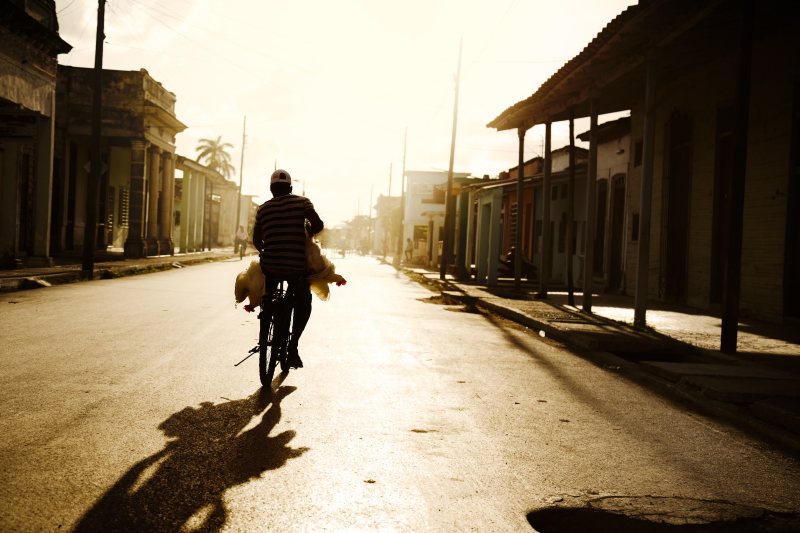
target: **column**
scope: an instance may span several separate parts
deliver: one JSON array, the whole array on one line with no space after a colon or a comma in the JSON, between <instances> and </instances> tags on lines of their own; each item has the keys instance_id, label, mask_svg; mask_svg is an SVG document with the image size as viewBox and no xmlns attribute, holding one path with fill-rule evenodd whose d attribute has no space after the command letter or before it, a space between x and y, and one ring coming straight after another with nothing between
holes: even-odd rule
<instances>
[{"instance_id":1,"label":"column","mask_svg":"<svg viewBox=\"0 0 800 533\"><path fill-rule=\"evenodd\" d=\"M191 219L190 207L192 196L192 188L191 175L188 169L183 168L183 188L180 207L181 215L181 221L179 241L178 245L181 253L189 252L188 248Z\"/></svg>"},{"instance_id":2,"label":"column","mask_svg":"<svg viewBox=\"0 0 800 533\"><path fill-rule=\"evenodd\" d=\"M593 98L590 103L590 146L588 170L586 180L586 229L584 239L584 271L583 294L583 311L591 313L593 285L594 244L596 221L596 191L597 169L597 137L596 133L598 120L596 99Z\"/></svg>"},{"instance_id":3,"label":"column","mask_svg":"<svg viewBox=\"0 0 800 533\"><path fill-rule=\"evenodd\" d=\"M497 285L498 279L499 259L502 235L501 237L500 226L502 203L502 192L499 188L492 191L491 196L490 210L491 216L489 228L489 236L488 275L487 286L493 286Z\"/></svg>"},{"instance_id":4,"label":"column","mask_svg":"<svg viewBox=\"0 0 800 533\"><path fill-rule=\"evenodd\" d=\"M730 231L724 269L724 283L720 349L724 353L737 353L738 322L741 288L741 263L744 209L744 196L746 180L747 152L747 140L749 124L750 93L753 39L753 20L754 4L753 0L743 0L742 3L735 90L735 117L733 137L734 149L733 174L730 185L730 200L727 207Z\"/></svg>"},{"instance_id":5,"label":"column","mask_svg":"<svg viewBox=\"0 0 800 533\"><path fill-rule=\"evenodd\" d=\"M518 170L516 194L517 209L516 220L515 250L514 273L514 289L517 293L521 291L522 247L522 235L523 231L524 207L523 194L524 196L524 142L526 129L521 127L518 130L519 147L518 145Z\"/></svg>"},{"instance_id":6,"label":"column","mask_svg":"<svg viewBox=\"0 0 800 533\"><path fill-rule=\"evenodd\" d=\"M548 289L547 285L550 274L550 268L552 261L552 249L550 228L551 210L551 183L552 163L551 140L552 123L547 121L545 131L545 147L543 177L542 194L543 217L542 224L542 248L540 251L540 266L539 270L540 284L538 295L539 298L547 298Z\"/></svg>"},{"instance_id":7,"label":"column","mask_svg":"<svg viewBox=\"0 0 800 533\"><path fill-rule=\"evenodd\" d=\"M573 247L575 246L574 217L575 164L574 119L574 108L570 109L569 130L569 166L568 189L567 224L567 235L565 255L566 263L568 302L570 306L575 306L573 283Z\"/></svg>"},{"instance_id":8,"label":"column","mask_svg":"<svg viewBox=\"0 0 800 533\"><path fill-rule=\"evenodd\" d=\"M190 251L195 252L200 251L202 246L202 228L204 212L202 202L204 186L204 179L202 175L194 171L191 172L192 180L192 197L190 201L191 222L190 233Z\"/></svg>"},{"instance_id":9,"label":"column","mask_svg":"<svg viewBox=\"0 0 800 533\"><path fill-rule=\"evenodd\" d=\"M160 193L161 197L160 208L160 216L161 222L159 226L159 255L174 255L174 246L171 237L173 222L174 190L174 155L170 152L164 151L161 155L161 174L162 180Z\"/></svg>"},{"instance_id":10,"label":"column","mask_svg":"<svg viewBox=\"0 0 800 533\"><path fill-rule=\"evenodd\" d=\"M160 169L161 149L155 146L151 146L149 153L149 171L148 175L149 187L147 217L147 255L158 255L159 251L158 246L158 202L160 179L159 173Z\"/></svg>"},{"instance_id":11,"label":"column","mask_svg":"<svg viewBox=\"0 0 800 533\"><path fill-rule=\"evenodd\" d=\"M638 247L638 256L637 275L634 302L634 326L640 328L646 327L646 309L648 293L649 263L652 188L655 142L655 86L654 67L652 58L648 57L646 61L645 88L645 105L644 128L642 156L642 171L640 197L640 221Z\"/></svg>"},{"instance_id":12,"label":"column","mask_svg":"<svg viewBox=\"0 0 800 533\"><path fill-rule=\"evenodd\" d=\"M129 205L129 220L128 235L124 245L126 258L140 258L146 255L144 236L145 207L146 203L145 185L146 142L136 140L131 142L130 190Z\"/></svg>"},{"instance_id":13,"label":"column","mask_svg":"<svg viewBox=\"0 0 800 533\"><path fill-rule=\"evenodd\" d=\"M34 263L50 265L52 260L49 255L51 207L52 203L54 128L54 115L50 117L41 117L37 118L36 157L36 169L34 195L34 212L32 217L33 231L33 249ZM51 109L54 109L55 90L51 94Z\"/></svg>"},{"instance_id":14,"label":"column","mask_svg":"<svg viewBox=\"0 0 800 533\"><path fill-rule=\"evenodd\" d=\"M469 201L469 193L462 190L457 197L457 214L455 250L456 258L455 260L456 268L455 276L460 280L466 280L468 271L465 268L468 226L468 213L471 211Z\"/></svg>"}]
</instances>

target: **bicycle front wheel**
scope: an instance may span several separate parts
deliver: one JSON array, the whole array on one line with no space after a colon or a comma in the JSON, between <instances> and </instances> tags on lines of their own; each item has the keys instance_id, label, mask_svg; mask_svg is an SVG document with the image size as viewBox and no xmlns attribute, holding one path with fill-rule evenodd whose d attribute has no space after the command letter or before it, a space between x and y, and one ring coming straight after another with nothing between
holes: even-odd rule
<instances>
[{"instance_id":1,"label":"bicycle front wheel","mask_svg":"<svg viewBox=\"0 0 800 533\"><path fill-rule=\"evenodd\" d=\"M267 345L262 347L261 346L259 361L259 375L262 386L267 387L271 386L275 370L279 356L279 351L276 346Z\"/></svg>"},{"instance_id":2,"label":"bicycle front wheel","mask_svg":"<svg viewBox=\"0 0 800 533\"><path fill-rule=\"evenodd\" d=\"M262 386L267 387L271 386L272 381L275 369L278 359L278 353L277 346L273 343L274 323L270 316L262 319L259 343L259 375Z\"/></svg>"}]
</instances>

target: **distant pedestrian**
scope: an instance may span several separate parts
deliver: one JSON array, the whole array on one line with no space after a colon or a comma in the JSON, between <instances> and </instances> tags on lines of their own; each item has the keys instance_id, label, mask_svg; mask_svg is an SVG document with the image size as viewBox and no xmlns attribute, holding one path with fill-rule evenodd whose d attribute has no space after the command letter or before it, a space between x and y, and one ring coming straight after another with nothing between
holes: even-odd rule
<instances>
[{"instance_id":1,"label":"distant pedestrian","mask_svg":"<svg viewBox=\"0 0 800 533\"><path fill-rule=\"evenodd\" d=\"M405 250L405 258L407 262L411 262L413 254L413 244L411 239L407 238Z\"/></svg>"},{"instance_id":2,"label":"distant pedestrian","mask_svg":"<svg viewBox=\"0 0 800 533\"><path fill-rule=\"evenodd\" d=\"M246 250L248 237L248 233L247 232L241 224L235 236L235 244L234 253L239 252L241 247L242 252Z\"/></svg>"}]
</instances>

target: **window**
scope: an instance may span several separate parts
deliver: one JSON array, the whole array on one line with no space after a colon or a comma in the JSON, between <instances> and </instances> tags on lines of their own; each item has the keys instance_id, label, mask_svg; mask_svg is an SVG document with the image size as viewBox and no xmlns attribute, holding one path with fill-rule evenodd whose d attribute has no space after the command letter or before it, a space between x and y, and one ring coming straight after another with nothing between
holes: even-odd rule
<instances>
[{"instance_id":1,"label":"window","mask_svg":"<svg viewBox=\"0 0 800 533\"><path fill-rule=\"evenodd\" d=\"M431 196L421 200L421 203L426 204L444 204L445 200L446 192L443 186L434 186L431 192L430 191Z\"/></svg>"},{"instance_id":2,"label":"window","mask_svg":"<svg viewBox=\"0 0 800 533\"><path fill-rule=\"evenodd\" d=\"M128 188L120 188L118 199L118 209L119 227L128 227L129 221L129 214L130 192Z\"/></svg>"}]
</instances>

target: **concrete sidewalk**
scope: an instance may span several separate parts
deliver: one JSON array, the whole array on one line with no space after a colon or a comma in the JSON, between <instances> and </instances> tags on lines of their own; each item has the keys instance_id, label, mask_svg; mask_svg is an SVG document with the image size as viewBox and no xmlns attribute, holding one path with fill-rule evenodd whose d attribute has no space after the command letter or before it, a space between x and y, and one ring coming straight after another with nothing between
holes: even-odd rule
<instances>
[{"instance_id":1,"label":"concrete sidewalk","mask_svg":"<svg viewBox=\"0 0 800 533\"><path fill-rule=\"evenodd\" d=\"M575 306L567 305L567 293L553 292L544 300L534 298L538 287L524 282L520 293L513 291L513 280L503 280L494 288L458 282L451 278L441 281L438 274L422 269L409 268L405 271L442 293L446 300L488 310L529 328L536 334L558 340L610 370L622 372L693 405L800 453L800 332L790 327L742 320L739 331L739 354L729 355L719 352L720 319L688 308L661 305L653 302L647 312L648 329L633 329L633 298L619 295L593 295L592 314L581 310L582 294L575 293Z\"/></svg>"},{"instance_id":2,"label":"concrete sidewalk","mask_svg":"<svg viewBox=\"0 0 800 533\"><path fill-rule=\"evenodd\" d=\"M95 261L94 279L111 278L183 267L199 263L224 260L239 256L230 249L213 249L209 251L186 253L177 253L171 256L159 256L136 259L126 259L120 256L116 257L107 254ZM82 281L81 271L82 263L81 258L61 258L56 260L56 265L47 267L26 267L9 270L0 270L0 292L31 289L53 285ZM248 261L248 255L243 260Z\"/></svg>"}]
</instances>

